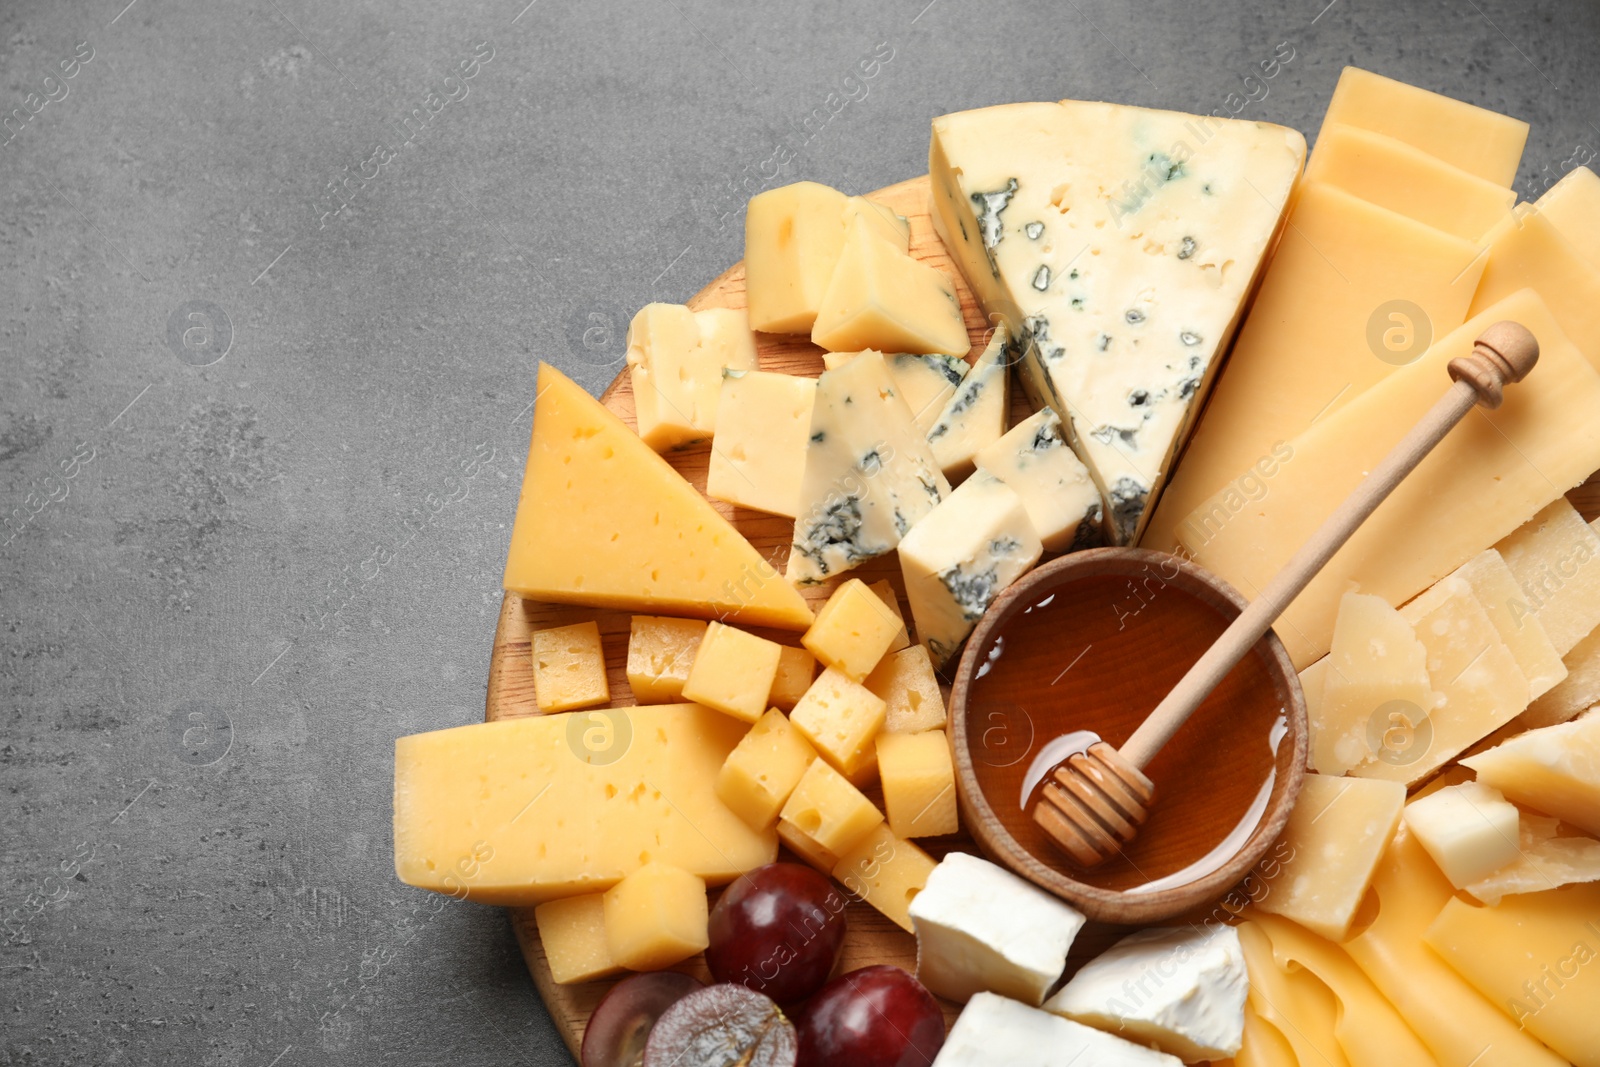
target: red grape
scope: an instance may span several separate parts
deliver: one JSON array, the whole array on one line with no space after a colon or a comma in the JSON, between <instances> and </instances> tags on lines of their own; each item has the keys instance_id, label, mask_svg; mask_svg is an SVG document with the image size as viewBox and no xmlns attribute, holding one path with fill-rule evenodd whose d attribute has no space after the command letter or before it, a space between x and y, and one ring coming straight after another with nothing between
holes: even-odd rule
<instances>
[{"instance_id":1,"label":"red grape","mask_svg":"<svg viewBox=\"0 0 1600 1067\"><path fill-rule=\"evenodd\" d=\"M945 1041L945 1025L942 1011L933 997L913 976L898 968L880 965L854 970L826 984L805 1007L798 1021L800 1045L799 1067L929 1067Z\"/></svg>"},{"instance_id":2,"label":"red grape","mask_svg":"<svg viewBox=\"0 0 1600 1067\"><path fill-rule=\"evenodd\" d=\"M717 984L690 994L669 1008L652 1028L645 1049L643 1067L796 1067L797 1040L794 1026L771 999L737 984Z\"/></svg>"},{"instance_id":3,"label":"red grape","mask_svg":"<svg viewBox=\"0 0 1600 1067\"><path fill-rule=\"evenodd\" d=\"M658 971L630 976L617 983L601 1001L588 1022L581 1046L581 1067L638 1067L642 1063L647 1037L659 1017L675 1003L691 993L704 988L701 982L690 975L671 971Z\"/></svg>"},{"instance_id":4,"label":"red grape","mask_svg":"<svg viewBox=\"0 0 1600 1067\"><path fill-rule=\"evenodd\" d=\"M818 990L827 981L846 936L846 899L829 880L806 865L776 862L750 871L726 890L710 914L706 962L717 981L737 983L764 994L781 1004L795 1004Z\"/></svg>"}]
</instances>

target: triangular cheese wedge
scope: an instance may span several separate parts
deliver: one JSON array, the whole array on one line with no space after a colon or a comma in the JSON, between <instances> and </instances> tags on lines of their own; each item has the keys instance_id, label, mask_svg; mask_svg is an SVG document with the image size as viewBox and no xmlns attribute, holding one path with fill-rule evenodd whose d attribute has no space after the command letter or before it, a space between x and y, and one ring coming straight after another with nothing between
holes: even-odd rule
<instances>
[{"instance_id":1,"label":"triangular cheese wedge","mask_svg":"<svg viewBox=\"0 0 1600 1067\"><path fill-rule=\"evenodd\" d=\"M802 597L687 481L613 414L555 368L541 363L531 444L503 583L506 589L530 599L654 613L720 619L804 631L815 618Z\"/></svg>"}]
</instances>

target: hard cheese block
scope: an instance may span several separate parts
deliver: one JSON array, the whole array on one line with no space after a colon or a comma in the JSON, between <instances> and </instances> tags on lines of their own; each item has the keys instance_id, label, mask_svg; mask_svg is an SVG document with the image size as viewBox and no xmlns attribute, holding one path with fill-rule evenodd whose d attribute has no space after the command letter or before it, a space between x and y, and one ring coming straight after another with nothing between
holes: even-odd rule
<instances>
[{"instance_id":1,"label":"hard cheese block","mask_svg":"<svg viewBox=\"0 0 1600 1067\"><path fill-rule=\"evenodd\" d=\"M1534 728L1565 722L1591 707L1600 704L1600 630L1597 630L1571 650L1562 661L1568 672L1564 679L1531 705L1518 720L1518 725Z\"/></svg>"},{"instance_id":2,"label":"hard cheese block","mask_svg":"<svg viewBox=\"0 0 1600 1067\"><path fill-rule=\"evenodd\" d=\"M651 303L637 313L629 327L626 355L634 391L636 420L641 438L659 452L709 438L715 430L723 375L726 370L747 371L757 367L757 353L745 311L714 307L695 312L682 305Z\"/></svg>"},{"instance_id":3,"label":"hard cheese block","mask_svg":"<svg viewBox=\"0 0 1600 1067\"><path fill-rule=\"evenodd\" d=\"M1110 532L1118 543L1134 542L1219 364L1264 257L1273 241L1306 150L1300 133L1279 126L1090 102L1010 104L936 118L930 160L936 227L989 315L999 315L1024 346L1022 377L1037 401L1055 407L1103 493Z\"/></svg>"},{"instance_id":4,"label":"hard cheese block","mask_svg":"<svg viewBox=\"0 0 1600 1067\"><path fill-rule=\"evenodd\" d=\"M1409 831L1413 834L1456 888L1464 888L1517 859L1519 812L1497 791L1476 781L1447 786L1407 804L1403 817Z\"/></svg>"},{"instance_id":5,"label":"hard cheese block","mask_svg":"<svg viewBox=\"0 0 1600 1067\"><path fill-rule=\"evenodd\" d=\"M1424 356L1292 440L1293 458L1262 499L1246 503L1208 538L1180 529L1180 540L1196 561L1249 596L1260 590L1375 465L1446 391L1448 360L1470 353L1475 339L1493 322L1509 319L1526 325L1542 344L1536 371L1507 391L1504 405L1497 411L1476 410L1451 431L1374 512L1284 612L1275 627L1299 668L1327 652L1339 599L1351 586L1400 604L1491 545L1600 466L1600 375L1569 342L1537 294L1525 290L1494 306L1434 344Z\"/></svg>"},{"instance_id":6,"label":"hard cheese block","mask_svg":"<svg viewBox=\"0 0 1600 1067\"><path fill-rule=\"evenodd\" d=\"M1466 582L1486 612L1493 626L1514 657L1528 681L1531 697L1537 698L1553 688L1567 676L1567 669L1543 625L1528 607L1527 597L1500 552L1490 549L1464 563L1452 576Z\"/></svg>"},{"instance_id":7,"label":"hard cheese block","mask_svg":"<svg viewBox=\"0 0 1600 1067\"><path fill-rule=\"evenodd\" d=\"M650 861L664 862L719 885L776 858L776 834L752 829L717 799L709 785L747 728L734 719L698 705L680 704L503 720L402 737L396 741L394 824L396 872L408 884L490 904L523 905L606 889Z\"/></svg>"},{"instance_id":8,"label":"hard cheese block","mask_svg":"<svg viewBox=\"0 0 1600 1067\"><path fill-rule=\"evenodd\" d=\"M1507 896L1541 892L1568 884L1600 882L1600 840L1584 835L1560 836L1561 821L1557 819L1525 813L1514 825L1511 836L1515 858L1482 878L1465 886L1465 890L1484 904L1496 906Z\"/></svg>"},{"instance_id":9,"label":"hard cheese block","mask_svg":"<svg viewBox=\"0 0 1600 1067\"><path fill-rule=\"evenodd\" d=\"M797 512L816 386L814 379L763 371L728 372L723 376L716 428L709 459L706 492L710 497L745 507L793 518Z\"/></svg>"},{"instance_id":10,"label":"hard cheese block","mask_svg":"<svg viewBox=\"0 0 1600 1067\"><path fill-rule=\"evenodd\" d=\"M1371 735L1386 732L1397 714L1411 727L1434 705L1436 697L1430 685L1426 649L1407 620L1382 598L1348 592L1341 602L1331 641L1325 676L1314 715L1307 713L1311 732L1311 768L1323 774L1341 775L1382 751L1382 744L1374 744Z\"/></svg>"},{"instance_id":11,"label":"hard cheese block","mask_svg":"<svg viewBox=\"0 0 1600 1067\"><path fill-rule=\"evenodd\" d=\"M812 342L829 351L858 351L874 347L898 352L964 355L970 344L953 282L940 270L908 256L902 248L876 234L862 218L850 223L836 266L821 299L811 334Z\"/></svg>"},{"instance_id":12,"label":"hard cheese block","mask_svg":"<svg viewBox=\"0 0 1600 1067\"><path fill-rule=\"evenodd\" d=\"M1481 782L1494 787L1515 802L1557 817L1600 837L1600 712L1592 711L1578 719L1523 734L1461 761L1476 771Z\"/></svg>"},{"instance_id":13,"label":"hard cheese block","mask_svg":"<svg viewBox=\"0 0 1600 1067\"><path fill-rule=\"evenodd\" d=\"M541 363L532 437L504 578L505 589L529 599L731 620L792 630L805 630L814 619L803 598L683 477L583 389L549 365Z\"/></svg>"}]
</instances>

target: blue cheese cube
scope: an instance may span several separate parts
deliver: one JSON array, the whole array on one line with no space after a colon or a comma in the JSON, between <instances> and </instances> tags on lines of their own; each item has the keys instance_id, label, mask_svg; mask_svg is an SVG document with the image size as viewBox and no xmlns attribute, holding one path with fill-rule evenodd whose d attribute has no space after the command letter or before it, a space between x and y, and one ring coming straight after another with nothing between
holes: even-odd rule
<instances>
[{"instance_id":1,"label":"blue cheese cube","mask_svg":"<svg viewBox=\"0 0 1600 1067\"><path fill-rule=\"evenodd\" d=\"M1015 426L996 442L976 453L975 465L1004 482L1019 494L1046 552L1069 551L1094 546L1102 540L1102 498L1089 473L1064 439L1060 419L1052 409L1046 408Z\"/></svg>"},{"instance_id":2,"label":"blue cheese cube","mask_svg":"<svg viewBox=\"0 0 1600 1067\"><path fill-rule=\"evenodd\" d=\"M948 479L956 482L973 472L976 453L1000 439L1004 432L1009 406L1008 384L1011 349L1005 327L995 328L985 349L947 400L927 433L936 460Z\"/></svg>"},{"instance_id":3,"label":"blue cheese cube","mask_svg":"<svg viewBox=\"0 0 1600 1067\"><path fill-rule=\"evenodd\" d=\"M906 354L887 356L890 374L910 409L917 428L926 435L934 426L947 401L954 395L969 369L964 359L955 356Z\"/></svg>"}]
</instances>

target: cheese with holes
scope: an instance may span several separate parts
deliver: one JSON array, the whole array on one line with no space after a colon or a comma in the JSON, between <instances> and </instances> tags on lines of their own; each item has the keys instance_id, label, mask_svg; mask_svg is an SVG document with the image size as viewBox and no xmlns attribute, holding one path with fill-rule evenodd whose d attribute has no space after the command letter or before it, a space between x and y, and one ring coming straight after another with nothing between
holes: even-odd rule
<instances>
[{"instance_id":1,"label":"cheese with holes","mask_svg":"<svg viewBox=\"0 0 1600 1067\"><path fill-rule=\"evenodd\" d=\"M956 482L973 472L976 454L1000 439L1005 431L1009 407L1009 368L1013 360L1005 328L997 325L982 353L948 399L927 433L936 460L948 479Z\"/></svg>"},{"instance_id":2,"label":"cheese with holes","mask_svg":"<svg viewBox=\"0 0 1600 1067\"><path fill-rule=\"evenodd\" d=\"M1567 669L1543 625L1536 614L1527 610L1527 599L1515 576L1499 552L1489 549L1466 562L1454 573L1454 577L1464 580L1485 610L1498 635L1512 653L1529 684L1530 696L1537 699L1567 677Z\"/></svg>"},{"instance_id":3,"label":"cheese with holes","mask_svg":"<svg viewBox=\"0 0 1600 1067\"><path fill-rule=\"evenodd\" d=\"M849 224L836 265L819 304L811 333L812 342L829 351L858 351L869 348L908 353L940 353L957 357L966 354L970 344L953 281L940 270L908 256L902 247L878 235L867 221L858 218Z\"/></svg>"},{"instance_id":4,"label":"cheese with holes","mask_svg":"<svg viewBox=\"0 0 1600 1067\"><path fill-rule=\"evenodd\" d=\"M819 376L811 423L806 465L787 573L790 580L802 583L820 582L894 549L906 532L950 492L949 483L940 472L923 434L916 428L910 408L894 384L882 354L865 351L848 362Z\"/></svg>"},{"instance_id":5,"label":"cheese with holes","mask_svg":"<svg viewBox=\"0 0 1600 1067\"><path fill-rule=\"evenodd\" d=\"M630 688L638 704L676 703L682 699L682 690L708 626L706 622L698 620L636 615L631 618L626 668Z\"/></svg>"},{"instance_id":6,"label":"cheese with holes","mask_svg":"<svg viewBox=\"0 0 1600 1067\"><path fill-rule=\"evenodd\" d=\"M1064 440L1061 422L1053 409L1045 408L1017 424L997 441L976 455L977 467L1005 483L1018 494L1045 552L1071 551L1100 544L1103 526L1102 500L1087 469Z\"/></svg>"},{"instance_id":7,"label":"cheese with holes","mask_svg":"<svg viewBox=\"0 0 1600 1067\"><path fill-rule=\"evenodd\" d=\"M535 631L531 639L532 662L537 702L540 710L547 713L566 711L603 704L610 700L604 655L597 624L589 622Z\"/></svg>"},{"instance_id":8,"label":"cheese with holes","mask_svg":"<svg viewBox=\"0 0 1600 1067\"><path fill-rule=\"evenodd\" d=\"M504 588L527 599L726 620L793 630L807 629L814 617L799 593L672 467L578 385L546 363L541 365L530 447L504 577Z\"/></svg>"},{"instance_id":9,"label":"cheese with holes","mask_svg":"<svg viewBox=\"0 0 1600 1067\"><path fill-rule=\"evenodd\" d=\"M815 380L786 374L755 370L726 372L722 381L718 420L710 451L706 495L744 507L793 518L797 512L816 386Z\"/></svg>"},{"instance_id":10,"label":"cheese with holes","mask_svg":"<svg viewBox=\"0 0 1600 1067\"><path fill-rule=\"evenodd\" d=\"M666 862L719 885L776 858L776 836L770 831L752 830L707 788L748 727L727 716L697 705L678 704L509 719L401 737L396 742L394 793L395 871L405 883L490 904L519 906L606 889L651 860Z\"/></svg>"},{"instance_id":11,"label":"cheese with holes","mask_svg":"<svg viewBox=\"0 0 1600 1067\"><path fill-rule=\"evenodd\" d=\"M888 655L865 681L866 687L886 702L886 717L884 730L893 733L913 733L942 728L946 722L946 706L927 647L917 644Z\"/></svg>"},{"instance_id":12,"label":"cheese with holes","mask_svg":"<svg viewBox=\"0 0 1600 1067\"><path fill-rule=\"evenodd\" d=\"M901 353L885 357L893 381L912 412L917 428L925 434L930 433L944 407L964 380L969 368L965 360L954 356Z\"/></svg>"},{"instance_id":13,"label":"cheese with holes","mask_svg":"<svg viewBox=\"0 0 1600 1067\"><path fill-rule=\"evenodd\" d=\"M639 436L659 452L710 438L714 432L724 371L753 371L758 364L754 341L745 311L720 308L693 311L681 305L651 303L637 313L628 329L626 360L630 368Z\"/></svg>"},{"instance_id":14,"label":"cheese with holes","mask_svg":"<svg viewBox=\"0 0 1600 1067\"><path fill-rule=\"evenodd\" d=\"M956 833L958 829L957 800L954 766L949 742L942 730L931 730L915 734L881 731L876 739L876 756L888 823L895 834L905 839Z\"/></svg>"},{"instance_id":15,"label":"cheese with holes","mask_svg":"<svg viewBox=\"0 0 1600 1067\"><path fill-rule=\"evenodd\" d=\"M1407 804L1403 816L1407 827L1457 889L1465 888L1515 860L1519 851L1518 812L1498 791L1479 782L1465 782L1438 790Z\"/></svg>"},{"instance_id":16,"label":"cheese with holes","mask_svg":"<svg viewBox=\"0 0 1600 1067\"><path fill-rule=\"evenodd\" d=\"M1496 546L1524 591L1525 599L1511 608L1520 618L1531 614L1547 633L1556 651L1563 656L1600 625L1600 534L1590 527L1566 498L1559 497Z\"/></svg>"},{"instance_id":17,"label":"cheese with holes","mask_svg":"<svg viewBox=\"0 0 1600 1067\"><path fill-rule=\"evenodd\" d=\"M780 818L776 828L781 842L805 862L825 875L829 875L838 862L838 857L826 849L808 834L793 823Z\"/></svg>"},{"instance_id":18,"label":"cheese with holes","mask_svg":"<svg viewBox=\"0 0 1600 1067\"><path fill-rule=\"evenodd\" d=\"M714 788L719 799L752 827L763 829L771 826L806 771L816 758L814 749L779 710L770 709L760 718L729 755L717 776Z\"/></svg>"},{"instance_id":19,"label":"cheese with holes","mask_svg":"<svg viewBox=\"0 0 1600 1067\"><path fill-rule=\"evenodd\" d=\"M899 838L884 824L880 823L852 848L841 854L832 872L833 877L856 897L865 901L907 932L913 932L909 911L910 905L926 884L936 865L934 860L914 843Z\"/></svg>"},{"instance_id":20,"label":"cheese with holes","mask_svg":"<svg viewBox=\"0 0 1600 1067\"><path fill-rule=\"evenodd\" d=\"M870 583L869 587L885 604L900 622L900 626L889 647L889 652L896 652L910 646L909 634L904 622L904 617L900 607L898 597L889 579L881 579L876 582Z\"/></svg>"},{"instance_id":21,"label":"cheese with holes","mask_svg":"<svg viewBox=\"0 0 1600 1067\"><path fill-rule=\"evenodd\" d=\"M1430 685L1426 649L1404 617L1380 597L1347 592L1341 602L1331 642L1324 681L1315 716L1310 718L1312 769L1324 774L1341 775L1383 750L1368 736L1388 728L1391 714L1402 714L1408 723L1414 724L1435 705L1436 696Z\"/></svg>"},{"instance_id":22,"label":"cheese with holes","mask_svg":"<svg viewBox=\"0 0 1600 1067\"><path fill-rule=\"evenodd\" d=\"M781 810L781 820L796 828L827 852L837 855L855 846L875 827L883 822L884 816L866 796L826 762L819 759L810 763Z\"/></svg>"},{"instance_id":23,"label":"cheese with holes","mask_svg":"<svg viewBox=\"0 0 1600 1067\"><path fill-rule=\"evenodd\" d=\"M1559 818L1600 837L1600 712L1591 712L1575 720L1522 734L1461 761L1476 771L1480 781L1495 788L1515 802Z\"/></svg>"},{"instance_id":24,"label":"cheese with holes","mask_svg":"<svg viewBox=\"0 0 1600 1067\"><path fill-rule=\"evenodd\" d=\"M819 675L791 713L791 722L828 762L849 778L856 780L873 764L875 756L873 742L885 720L886 706L882 699L835 668L827 668Z\"/></svg>"},{"instance_id":25,"label":"cheese with holes","mask_svg":"<svg viewBox=\"0 0 1600 1067\"><path fill-rule=\"evenodd\" d=\"M1570 171L1536 201L1536 208L1595 270L1600 271L1600 178L1588 166L1580 166Z\"/></svg>"},{"instance_id":26,"label":"cheese with holes","mask_svg":"<svg viewBox=\"0 0 1600 1067\"><path fill-rule=\"evenodd\" d=\"M815 182L801 182L757 193L748 203L745 224L745 267L750 326L755 330L778 333L809 333L844 242L842 219L848 201L843 193Z\"/></svg>"},{"instance_id":27,"label":"cheese with holes","mask_svg":"<svg viewBox=\"0 0 1600 1067\"><path fill-rule=\"evenodd\" d=\"M1100 1067L1181 1067L1176 1058L994 993L980 992L971 999L961 1013L933 1063L933 1067L993 1067L996 1063L1014 1067L1066 1067L1073 1064Z\"/></svg>"},{"instance_id":28,"label":"cheese with holes","mask_svg":"<svg viewBox=\"0 0 1600 1067\"><path fill-rule=\"evenodd\" d=\"M1471 310L1472 315L1524 287L1533 288L1543 298L1565 333L1596 367L1600 367L1600 268L1593 267L1541 212L1531 205L1520 205L1511 218L1489 235L1489 251Z\"/></svg>"}]
</instances>

